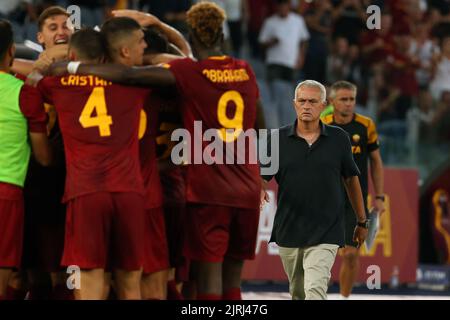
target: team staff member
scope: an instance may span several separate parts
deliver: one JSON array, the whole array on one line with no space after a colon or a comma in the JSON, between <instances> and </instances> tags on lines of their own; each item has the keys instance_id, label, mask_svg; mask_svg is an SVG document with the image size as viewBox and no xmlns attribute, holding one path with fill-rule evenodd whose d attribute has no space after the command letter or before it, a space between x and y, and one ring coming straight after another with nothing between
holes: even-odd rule
<instances>
[{"instance_id":1,"label":"team staff member","mask_svg":"<svg viewBox=\"0 0 450 320\"><path fill-rule=\"evenodd\" d=\"M354 231L353 239L362 245L367 235L367 222L361 190L358 178L359 171L352 157L350 142L347 135L342 129L324 124L320 121L320 115L326 104L326 88L321 84L311 79L298 84L295 93L294 104L298 119L291 125L279 129L279 171L273 175L263 175L264 180L269 182L274 176L279 185L278 206L270 241L276 242L279 246L279 253L290 284L290 292L293 299L325 299L332 268L338 248L344 246L343 179L350 200L357 216L358 224ZM268 197L263 192L261 196Z\"/></svg>"},{"instance_id":2,"label":"team staff member","mask_svg":"<svg viewBox=\"0 0 450 320\"><path fill-rule=\"evenodd\" d=\"M330 100L334 110L332 114L325 116L322 121L327 124L338 126L347 132L351 140L354 159L360 171L360 180L365 206L367 211L368 179L368 160L370 160L370 171L376 196L373 205L378 214L384 213L384 186L383 164L379 149L379 144L377 132L374 122L369 118L355 113L355 108L357 91L357 87L352 83L345 81L339 81L332 85L330 95ZM345 211L345 248L341 249L343 254L343 260L340 271L340 292L343 297L347 298L351 293L352 288L358 274L359 266L358 244L353 241L352 236L356 223L353 210L347 197L346 196Z\"/></svg>"}]
</instances>

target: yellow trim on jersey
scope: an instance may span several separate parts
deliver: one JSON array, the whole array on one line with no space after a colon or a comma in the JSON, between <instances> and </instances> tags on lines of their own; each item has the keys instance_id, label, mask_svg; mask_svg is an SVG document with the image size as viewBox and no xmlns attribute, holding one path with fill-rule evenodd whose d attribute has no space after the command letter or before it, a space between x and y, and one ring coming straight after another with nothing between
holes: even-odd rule
<instances>
[{"instance_id":1,"label":"yellow trim on jersey","mask_svg":"<svg viewBox=\"0 0 450 320\"><path fill-rule=\"evenodd\" d=\"M330 115L327 115L321 119L324 124L329 124L333 123L334 119L334 115L332 114L328 114Z\"/></svg>"},{"instance_id":2,"label":"yellow trim on jersey","mask_svg":"<svg viewBox=\"0 0 450 320\"><path fill-rule=\"evenodd\" d=\"M170 69L170 64L165 63L163 63L159 65L161 66L159 67L167 68L165 69Z\"/></svg>"},{"instance_id":3,"label":"yellow trim on jersey","mask_svg":"<svg viewBox=\"0 0 450 320\"><path fill-rule=\"evenodd\" d=\"M355 113L355 115L354 120L359 123L364 125L367 128L369 128L370 124L372 121L371 119L362 115Z\"/></svg>"},{"instance_id":4,"label":"yellow trim on jersey","mask_svg":"<svg viewBox=\"0 0 450 320\"><path fill-rule=\"evenodd\" d=\"M374 122L369 118L362 115L358 114L355 113L355 121L364 125L367 129L368 144L372 144L377 143L378 139L378 136Z\"/></svg>"},{"instance_id":5,"label":"yellow trim on jersey","mask_svg":"<svg viewBox=\"0 0 450 320\"><path fill-rule=\"evenodd\" d=\"M228 56L226 55L222 55L224 56L214 56L208 57L208 59L215 60L224 60L228 58Z\"/></svg>"}]
</instances>

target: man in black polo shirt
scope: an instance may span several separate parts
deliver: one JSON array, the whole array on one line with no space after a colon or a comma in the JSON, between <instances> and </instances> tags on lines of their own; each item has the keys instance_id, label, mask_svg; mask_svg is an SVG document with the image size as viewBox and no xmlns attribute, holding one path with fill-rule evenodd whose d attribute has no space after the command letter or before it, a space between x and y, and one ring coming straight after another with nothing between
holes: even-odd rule
<instances>
[{"instance_id":1,"label":"man in black polo shirt","mask_svg":"<svg viewBox=\"0 0 450 320\"><path fill-rule=\"evenodd\" d=\"M330 95L330 99L334 109L334 113L326 116L321 120L326 124L338 126L347 132L351 140L354 159L361 174L359 175L366 211L367 209L368 181L368 161L370 158L370 171L376 196L373 205L374 209L380 214L384 211L384 196L383 187L384 183L383 168L383 163L380 154L378 136L374 122L370 119L354 112L356 101L357 87L352 83L345 81L339 81L332 85ZM343 261L340 271L340 292L342 297L346 298L351 294L352 288L359 271L358 244L354 242L352 238L354 229L356 225L355 215L348 199L346 199L345 210L345 248L342 249Z\"/></svg>"},{"instance_id":2,"label":"man in black polo shirt","mask_svg":"<svg viewBox=\"0 0 450 320\"><path fill-rule=\"evenodd\" d=\"M279 185L278 206L270 241L278 244L281 259L290 284L290 293L293 299L326 299L327 286L331 275L330 271L334 262L338 248L344 246L344 199L342 195L344 184L347 191L348 197L357 215L358 224L355 229L353 239L361 245L367 236L367 223L361 189L358 177L359 171L353 159L350 141L347 134L340 128L323 124L319 117L326 104L326 91L323 85L315 81L307 80L298 85L295 92L294 106L297 114L297 119L294 124L279 129L279 171L273 175L263 175L264 185L274 176ZM267 194L263 191L262 196L266 198Z\"/></svg>"}]
</instances>

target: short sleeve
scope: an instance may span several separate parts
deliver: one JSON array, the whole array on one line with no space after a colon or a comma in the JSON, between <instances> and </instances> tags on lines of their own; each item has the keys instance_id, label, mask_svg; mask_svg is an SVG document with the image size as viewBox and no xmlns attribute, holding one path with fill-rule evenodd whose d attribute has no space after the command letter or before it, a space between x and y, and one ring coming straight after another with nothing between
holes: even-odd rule
<instances>
[{"instance_id":1,"label":"short sleeve","mask_svg":"<svg viewBox=\"0 0 450 320\"><path fill-rule=\"evenodd\" d=\"M252 81L252 83L258 84L257 83L257 79L252 68L249 64L247 64L247 68L248 74L249 74ZM255 85L256 94L256 98L257 100L260 99L260 95L259 86L257 85Z\"/></svg>"},{"instance_id":2,"label":"short sleeve","mask_svg":"<svg viewBox=\"0 0 450 320\"><path fill-rule=\"evenodd\" d=\"M42 80L38 82L37 89L39 92L44 102L51 105L55 105L54 104L52 100L52 96L51 94L50 85L51 83L53 78L43 78Z\"/></svg>"},{"instance_id":3,"label":"short sleeve","mask_svg":"<svg viewBox=\"0 0 450 320\"><path fill-rule=\"evenodd\" d=\"M263 43L269 40L273 37L273 31L271 27L270 19L266 19L268 20L265 20L261 29L261 31L258 39L259 43Z\"/></svg>"},{"instance_id":4,"label":"short sleeve","mask_svg":"<svg viewBox=\"0 0 450 320\"><path fill-rule=\"evenodd\" d=\"M299 40L302 41L308 41L310 38L310 34L308 30L308 28L305 21L301 16L299 22L300 26L300 33Z\"/></svg>"},{"instance_id":5,"label":"short sleeve","mask_svg":"<svg viewBox=\"0 0 450 320\"><path fill-rule=\"evenodd\" d=\"M33 87L28 85L24 85L21 90L19 99L19 103L21 111L27 119L30 132L45 133L47 132L46 121L47 123L47 116L45 112L43 99L41 94L37 89Z\"/></svg>"},{"instance_id":6,"label":"short sleeve","mask_svg":"<svg viewBox=\"0 0 450 320\"><path fill-rule=\"evenodd\" d=\"M368 128L367 127L368 142L367 148L368 152L371 152L376 150L379 149L379 141L378 136L374 122L371 119Z\"/></svg>"},{"instance_id":7,"label":"short sleeve","mask_svg":"<svg viewBox=\"0 0 450 320\"><path fill-rule=\"evenodd\" d=\"M164 67L170 70L174 76L176 80L176 85L180 95L183 95L184 93L189 91L188 86L189 84L188 75L192 73L185 70L187 69L186 65L192 61L190 58L185 58L183 59L176 59L164 65Z\"/></svg>"},{"instance_id":8,"label":"short sleeve","mask_svg":"<svg viewBox=\"0 0 450 320\"><path fill-rule=\"evenodd\" d=\"M360 172L354 160L350 139L347 133L346 133L342 130L341 136L340 138L342 141L343 146L342 150L343 154L342 153L341 175L346 179L355 176L359 176Z\"/></svg>"}]
</instances>

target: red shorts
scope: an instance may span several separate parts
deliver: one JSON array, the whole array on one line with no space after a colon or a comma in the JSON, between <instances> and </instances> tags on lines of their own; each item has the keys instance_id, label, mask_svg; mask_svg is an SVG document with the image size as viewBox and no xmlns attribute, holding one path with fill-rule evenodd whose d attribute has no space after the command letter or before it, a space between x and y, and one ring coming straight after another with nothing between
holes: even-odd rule
<instances>
[{"instance_id":1,"label":"red shorts","mask_svg":"<svg viewBox=\"0 0 450 320\"><path fill-rule=\"evenodd\" d=\"M0 183L0 268L18 268L21 262L23 241L24 213L23 192L21 187L6 183Z\"/></svg>"},{"instance_id":2,"label":"red shorts","mask_svg":"<svg viewBox=\"0 0 450 320\"><path fill-rule=\"evenodd\" d=\"M64 245L64 233L65 227L66 205L61 202L64 190L66 172L65 171L65 166L58 162L57 166L46 168L39 165L31 159L24 191L25 212L24 233L24 241L22 261L22 268L37 270L44 272L56 272L61 271L61 262ZM58 149L58 152L63 152L63 150Z\"/></svg>"},{"instance_id":3,"label":"red shorts","mask_svg":"<svg viewBox=\"0 0 450 320\"><path fill-rule=\"evenodd\" d=\"M145 246L145 259L143 273L147 274L169 269L169 256L167 242L163 208L159 207L159 208L146 209L145 236L144 244Z\"/></svg>"},{"instance_id":4,"label":"red shorts","mask_svg":"<svg viewBox=\"0 0 450 320\"><path fill-rule=\"evenodd\" d=\"M175 272L175 281L178 282L186 282L190 280L190 260L189 260L185 257L183 257L181 264L176 267Z\"/></svg>"},{"instance_id":5,"label":"red shorts","mask_svg":"<svg viewBox=\"0 0 450 320\"><path fill-rule=\"evenodd\" d=\"M184 237L186 225L184 220L185 218L185 204L176 204L170 205L166 204L164 207L165 220L166 228L167 240L169 252L169 256L170 266L176 268L184 264L183 251L183 247Z\"/></svg>"},{"instance_id":6,"label":"red shorts","mask_svg":"<svg viewBox=\"0 0 450 320\"><path fill-rule=\"evenodd\" d=\"M188 259L196 261L213 262L222 262L225 256L237 260L254 259L256 246L259 218L259 209L248 209L197 204L188 204L187 206L186 227L186 239L184 247L185 254Z\"/></svg>"},{"instance_id":7,"label":"red shorts","mask_svg":"<svg viewBox=\"0 0 450 320\"><path fill-rule=\"evenodd\" d=\"M64 225L65 214L62 214L60 218L52 223L49 223L41 221L36 217L32 219L25 215L25 227L24 250L22 268L29 269L39 270L45 272L56 272L61 271L61 260L64 247L64 235L65 223Z\"/></svg>"},{"instance_id":8,"label":"red shorts","mask_svg":"<svg viewBox=\"0 0 450 320\"><path fill-rule=\"evenodd\" d=\"M119 269L129 271L138 270L144 265L144 225L145 221L144 200L141 194L133 193L116 193L100 192L79 197L68 202L67 210L64 251L62 262L63 266L75 265L83 269L105 268L109 266L114 269Z\"/></svg>"},{"instance_id":9,"label":"red shorts","mask_svg":"<svg viewBox=\"0 0 450 320\"><path fill-rule=\"evenodd\" d=\"M60 197L52 198L46 195L39 199L36 197L25 196L25 211L24 244L22 266L25 269L32 269L47 272L56 272L61 271L61 260L64 247L64 234L65 226L66 206L60 203Z\"/></svg>"}]
</instances>

